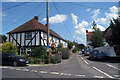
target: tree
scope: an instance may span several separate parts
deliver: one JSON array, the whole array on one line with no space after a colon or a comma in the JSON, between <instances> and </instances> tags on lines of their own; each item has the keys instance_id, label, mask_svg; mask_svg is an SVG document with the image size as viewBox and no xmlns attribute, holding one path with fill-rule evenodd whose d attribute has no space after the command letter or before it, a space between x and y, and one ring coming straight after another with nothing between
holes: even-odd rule
<instances>
[{"instance_id":1,"label":"tree","mask_svg":"<svg viewBox=\"0 0 120 80\"><path fill-rule=\"evenodd\" d=\"M0 42L3 42L1 43L6 42L7 38L5 35L0 35L0 39L1 41Z\"/></svg>"},{"instance_id":2,"label":"tree","mask_svg":"<svg viewBox=\"0 0 120 80\"><path fill-rule=\"evenodd\" d=\"M93 30L93 36L92 34L90 41L91 39L92 44L91 44L94 48L99 47L101 47L105 45L104 43L102 34L99 28L97 28L97 23L96 25L95 21L93 21L93 28L94 32Z\"/></svg>"},{"instance_id":3,"label":"tree","mask_svg":"<svg viewBox=\"0 0 120 80\"><path fill-rule=\"evenodd\" d=\"M110 45L120 45L120 22L118 18L117 19L113 19L113 22L111 19L110 27L112 30L112 35L106 40L109 41Z\"/></svg>"},{"instance_id":4,"label":"tree","mask_svg":"<svg viewBox=\"0 0 120 80\"><path fill-rule=\"evenodd\" d=\"M78 44L80 49L83 50L81 49L85 49L85 45L83 44Z\"/></svg>"},{"instance_id":5,"label":"tree","mask_svg":"<svg viewBox=\"0 0 120 80\"><path fill-rule=\"evenodd\" d=\"M71 49L72 49L73 45L73 43L69 41L68 44L68 48Z\"/></svg>"},{"instance_id":6,"label":"tree","mask_svg":"<svg viewBox=\"0 0 120 80\"><path fill-rule=\"evenodd\" d=\"M2 53L11 53L18 54L17 51L17 46L14 44L10 42L3 42L3 44L1 44L0 49L1 52L2 50Z\"/></svg>"}]
</instances>

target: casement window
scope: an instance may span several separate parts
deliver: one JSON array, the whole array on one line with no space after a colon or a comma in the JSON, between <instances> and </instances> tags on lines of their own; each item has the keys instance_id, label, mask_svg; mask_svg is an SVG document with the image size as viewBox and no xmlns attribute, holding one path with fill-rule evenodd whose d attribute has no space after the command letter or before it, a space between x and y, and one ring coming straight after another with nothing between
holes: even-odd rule
<instances>
[{"instance_id":1,"label":"casement window","mask_svg":"<svg viewBox=\"0 0 120 80\"><path fill-rule=\"evenodd\" d=\"M27 32L26 34L25 32L25 39L29 39L27 40L32 39L32 33L31 32Z\"/></svg>"},{"instance_id":2,"label":"casement window","mask_svg":"<svg viewBox=\"0 0 120 80\"><path fill-rule=\"evenodd\" d=\"M55 43L57 43L57 39L55 37Z\"/></svg>"},{"instance_id":3,"label":"casement window","mask_svg":"<svg viewBox=\"0 0 120 80\"><path fill-rule=\"evenodd\" d=\"M43 38L46 39L47 38L47 34L45 33L43 33Z\"/></svg>"}]
</instances>

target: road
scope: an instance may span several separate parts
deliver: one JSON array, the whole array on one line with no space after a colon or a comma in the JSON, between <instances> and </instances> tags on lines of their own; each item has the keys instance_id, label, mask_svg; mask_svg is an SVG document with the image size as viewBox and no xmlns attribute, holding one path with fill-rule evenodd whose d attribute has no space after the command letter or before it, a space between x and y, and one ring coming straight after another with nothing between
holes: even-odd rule
<instances>
[{"instance_id":1,"label":"road","mask_svg":"<svg viewBox=\"0 0 120 80\"><path fill-rule=\"evenodd\" d=\"M119 74L118 76L120 69L118 67L119 63L112 63L97 61L93 61L89 60L87 56L85 56L77 54L73 54L69 60L65 60L61 62L63 63L52 65L36 65L22 66L14 67L10 66L6 66L0 67L1 69L2 67L2 77L5 78L102 78L115 79L119 79Z\"/></svg>"}]
</instances>

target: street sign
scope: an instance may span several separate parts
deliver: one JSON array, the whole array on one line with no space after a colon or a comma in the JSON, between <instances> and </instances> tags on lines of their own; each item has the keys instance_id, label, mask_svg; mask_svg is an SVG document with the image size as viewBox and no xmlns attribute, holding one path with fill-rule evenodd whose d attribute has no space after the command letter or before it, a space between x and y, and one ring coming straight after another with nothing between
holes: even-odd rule
<instances>
[{"instance_id":1,"label":"street sign","mask_svg":"<svg viewBox=\"0 0 120 80\"><path fill-rule=\"evenodd\" d=\"M51 46L46 46L47 49L51 48L49 47Z\"/></svg>"}]
</instances>

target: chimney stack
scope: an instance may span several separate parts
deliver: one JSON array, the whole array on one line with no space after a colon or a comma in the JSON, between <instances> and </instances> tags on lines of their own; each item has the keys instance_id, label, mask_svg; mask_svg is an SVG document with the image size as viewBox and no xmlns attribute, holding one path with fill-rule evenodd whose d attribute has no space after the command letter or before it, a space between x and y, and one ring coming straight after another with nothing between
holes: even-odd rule
<instances>
[{"instance_id":1,"label":"chimney stack","mask_svg":"<svg viewBox=\"0 0 120 80\"><path fill-rule=\"evenodd\" d=\"M38 16L34 16L34 19L38 21L39 21L39 17Z\"/></svg>"}]
</instances>

